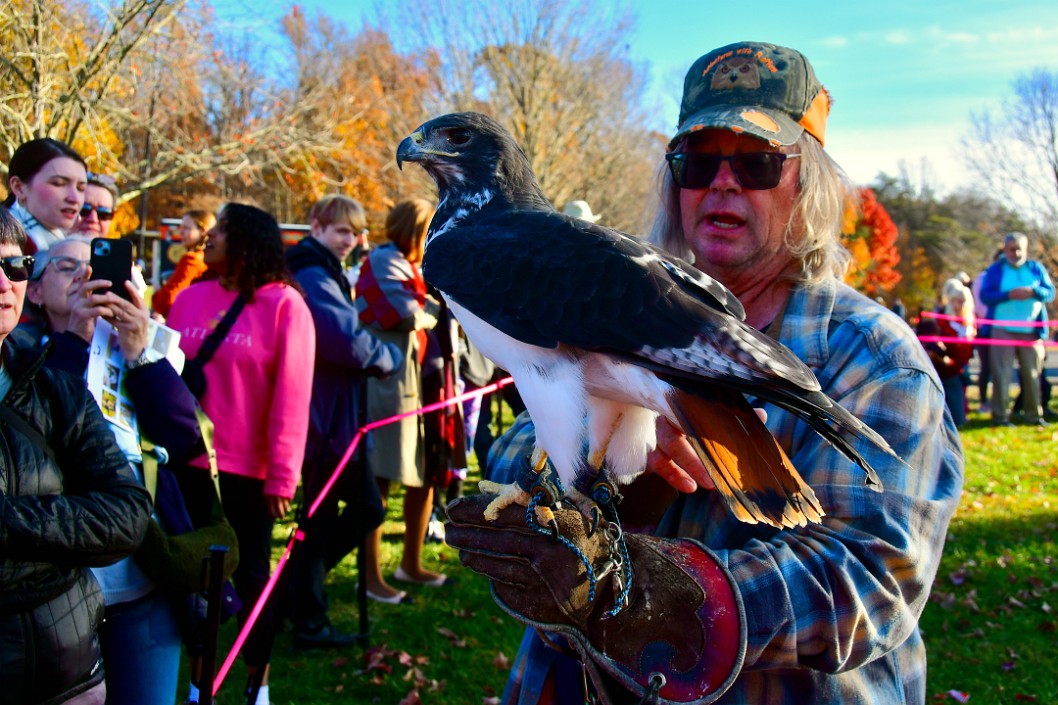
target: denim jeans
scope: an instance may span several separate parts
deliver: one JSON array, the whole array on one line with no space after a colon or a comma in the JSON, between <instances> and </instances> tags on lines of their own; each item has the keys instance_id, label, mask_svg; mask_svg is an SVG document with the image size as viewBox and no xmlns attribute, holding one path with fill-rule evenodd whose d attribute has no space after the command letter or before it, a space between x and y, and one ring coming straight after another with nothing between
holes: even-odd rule
<instances>
[{"instance_id":1,"label":"denim jeans","mask_svg":"<svg viewBox=\"0 0 1058 705\"><path fill-rule=\"evenodd\" d=\"M171 601L158 590L149 595L133 601L108 605L99 632L106 676L106 705L141 705L147 703L175 703L182 642Z\"/></svg>"}]
</instances>

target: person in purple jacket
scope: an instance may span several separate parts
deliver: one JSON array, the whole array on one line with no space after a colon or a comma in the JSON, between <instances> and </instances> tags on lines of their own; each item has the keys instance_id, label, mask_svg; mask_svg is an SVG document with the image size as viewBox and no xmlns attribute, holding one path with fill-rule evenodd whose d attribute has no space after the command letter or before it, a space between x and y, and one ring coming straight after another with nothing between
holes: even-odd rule
<instances>
[{"instance_id":1,"label":"person in purple jacket","mask_svg":"<svg viewBox=\"0 0 1058 705\"><path fill-rule=\"evenodd\" d=\"M358 315L352 301L352 291L342 265L366 232L366 215L361 205L350 197L335 195L323 198L310 210L310 235L287 251L287 263L304 293L316 330L317 342L308 440L302 474L304 510L313 504L362 424L362 415L366 413L364 393L366 377L393 373L401 364L401 350L395 345L380 341L359 325ZM363 443L310 520L300 522L306 537L292 554L289 570L291 616L294 623L293 643L300 648L350 646L356 636L336 630L327 617L328 603L324 587L325 576L384 519L385 509L376 483L363 464ZM339 499L345 502L345 510L339 508Z\"/></svg>"}]
</instances>

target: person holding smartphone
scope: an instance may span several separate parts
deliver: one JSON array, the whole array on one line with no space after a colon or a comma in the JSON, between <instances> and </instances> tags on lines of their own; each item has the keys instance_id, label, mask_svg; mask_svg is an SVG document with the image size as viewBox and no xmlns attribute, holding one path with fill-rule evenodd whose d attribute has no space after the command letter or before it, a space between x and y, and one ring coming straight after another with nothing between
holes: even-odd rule
<instances>
[{"instance_id":1,"label":"person holding smartphone","mask_svg":"<svg viewBox=\"0 0 1058 705\"><path fill-rule=\"evenodd\" d=\"M124 392L135 408L139 430L163 449L170 468L180 466L201 452L201 435L197 422L194 398L168 360L148 351L149 310L127 278L115 283L95 273L90 265L90 248L98 243L111 244L117 241L95 240L90 242L74 234L51 247L44 255L42 274L29 283L27 296L41 311L47 327L42 337L52 343L45 365L84 378L88 366L91 342L100 316L113 325L126 366ZM175 701L182 641L171 593L150 579L133 558L127 558L110 567L92 571L103 589L106 605L100 640L106 669L107 701L110 705ZM138 434L116 424L107 424L138 477L142 478L143 454ZM111 289L112 283L125 289L126 297L118 297ZM30 345L40 344L41 340L27 340ZM185 478L180 482L195 482L199 479ZM20 342L30 337L23 332Z\"/></svg>"},{"instance_id":2,"label":"person holding smartphone","mask_svg":"<svg viewBox=\"0 0 1058 705\"><path fill-rule=\"evenodd\" d=\"M108 696L98 635L104 613L104 597L89 568L110 565L133 553L144 535L151 513L150 495L133 473L84 383L40 363L41 351L22 346L10 335L17 330L33 261L23 255L27 235L12 213L0 208L0 394L6 419L0 430L5 451L0 458L0 643L0 703L74 703L78 705L101 705Z\"/></svg>"}]
</instances>

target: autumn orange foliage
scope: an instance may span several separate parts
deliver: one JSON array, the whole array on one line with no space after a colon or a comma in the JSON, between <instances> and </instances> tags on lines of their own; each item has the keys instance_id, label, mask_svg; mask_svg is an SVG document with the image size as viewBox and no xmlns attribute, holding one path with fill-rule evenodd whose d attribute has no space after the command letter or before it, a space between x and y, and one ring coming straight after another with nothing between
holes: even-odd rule
<instances>
[{"instance_id":1,"label":"autumn orange foliage","mask_svg":"<svg viewBox=\"0 0 1058 705\"><path fill-rule=\"evenodd\" d=\"M859 204L850 204L846 210L843 231L846 245L853 256L853 263L845 281L867 295L874 296L890 291L900 281L901 276L897 269L901 257L897 248L898 229L883 206L878 202L873 189L862 188L858 190Z\"/></svg>"}]
</instances>

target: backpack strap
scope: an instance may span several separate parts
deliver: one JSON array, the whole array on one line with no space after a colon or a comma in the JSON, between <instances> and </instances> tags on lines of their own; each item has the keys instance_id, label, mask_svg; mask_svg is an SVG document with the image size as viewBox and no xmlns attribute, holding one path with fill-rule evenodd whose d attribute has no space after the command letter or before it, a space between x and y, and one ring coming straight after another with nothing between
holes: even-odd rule
<instances>
[{"instance_id":1,"label":"backpack strap","mask_svg":"<svg viewBox=\"0 0 1058 705\"><path fill-rule=\"evenodd\" d=\"M233 325L239 314L247 302L248 298L246 294L240 293L217 326L203 342L194 360L201 365L205 365L213 356Z\"/></svg>"},{"instance_id":2,"label":"backpack strap","mask_svg":"<svg viewBox=\"0 0 1058 705\"><path fill-rule=\"evenodd\" d=\"M34 428L28 421L18 414L5 404L0 403L0 419L8 426L14 429L26 437L46 453L46 455L54 462L58 462L54 452L45 439L41 432Z\"/></svg>"}]
</instances>

